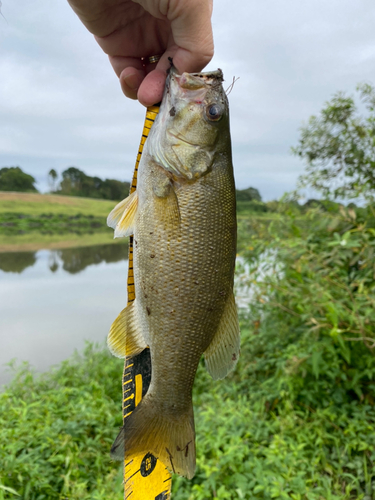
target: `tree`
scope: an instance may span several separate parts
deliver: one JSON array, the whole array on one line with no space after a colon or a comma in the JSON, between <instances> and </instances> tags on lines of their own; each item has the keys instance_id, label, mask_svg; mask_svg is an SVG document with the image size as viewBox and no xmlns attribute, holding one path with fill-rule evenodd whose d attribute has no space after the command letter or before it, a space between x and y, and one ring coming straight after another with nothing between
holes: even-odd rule
<instances>
[{"instance_id":1,"label":"tree","mask_svg":"<svg viewBox=\"0 0 375 500\"><path fill-rule=\"evenodd\" d=\"M255 188L251 187L248 188L243 190L236 190L236 197L237 201L262 201L261 198L259 191Z\"/></svg>"},{"instance_id":2,"label":"tree","mask_svg":"<svg viewBox=\"0 0 375 500\"><path fill-rule=\"evenodd\" d=\"M70 167L62 172L62 180L58 194L95 198L99 198L113 200L120 200L125 198L129 195L130 183L128 182L124 182L113 179L105 179L104 181L98 177L92 177L87 175L82 171L75 167Z\"/></svg>"},{"instance_id":3,"label":"tree","mask_svg":"<svg viewBox=\"0 0 375 500\"><path fill-rule=\"evenodd\" d=\"M57 170L51 169L48 174L48 182L50 189L50 191L55 191L57 188L57 181L58 175L56 171Z\"/></svg>"},{"instance_id":4,"label":"tree","mask_svg":"<svg viewBox=\"0 0 375 500\"><path fill-rule=\"evenodd\" d=\"M22 171L21 167L15 166L17 167L4 167L0 169L0 191L6 191L29 192L38 192L34 184L36 181L34 177Z\"/></svg>"},{"instance_id":5,"label":"tree","mask_svg":"<svg viewBox=\"0 0 375 500\"><path fill-rule=\"evenodd\" d=\"M310 186L319 191L326 197L335 197L351 198L361 195L370 200L375 197L375 88L368 84L362 84L357 87L361 100L364 104L364 109L359 108L352 97L348 97L340 91L327 103L318 116L311 116L307 125L302 127L298 146L292 149L292 153L307 161L307 172L300 179L300 187Z\"/></svg>"},{"instance_id":6,"label":"tree","mask_svg":"<svg viewBox=\"0 0 375 500\"><path fill-rule=\"evenodd\" d=\"M83 192L83 186L87 177L85 173L77 168L73 166L68 168L62 172L62 178L60 191L62 195L63 194L77 196L86 196Z\"/></svg>"}]
</instances>

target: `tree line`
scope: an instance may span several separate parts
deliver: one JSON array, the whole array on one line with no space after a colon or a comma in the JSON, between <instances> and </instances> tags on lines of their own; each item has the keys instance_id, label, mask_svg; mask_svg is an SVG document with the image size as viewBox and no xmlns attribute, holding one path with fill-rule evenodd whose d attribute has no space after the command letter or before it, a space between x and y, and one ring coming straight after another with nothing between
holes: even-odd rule
<instances>
[{"instance_id":1,"label":"tree line","mask_svg":"<svg viewBox=\"0 0 375 500\"><path fill-rule=\"evenodd\" d=\"M292 149L292 153L305 160L306 170L299 180L299 187L312 187L326 198L352 198L360 196L369 201L373 201L375 197L375 87L369 84L360 84L357 89L361 103L341 92L336 93L331 100L327 102L317 116L311 116L307 125L301 127L298 145ZM112 179L103 180L98 177L91 177L76 167L72 166L62 172L62 179L58 183L58 174L53 168L49 171L48 178L51 192L58 194L118 200L123 199L129 193L129 182ZM0 191L37 192L34 177L22 171L20 167L4 167L0 169ZM237 190L237 201L261 202L261 198L258 190L251 187L244 190Z\"/></svg>"},{"instance_id":2,"label":"tree line","mask_svg":"<svg viewBox=\"0 0 375 500\"><path fill-rule=\"evenodd\" d=\"M102 179L96 176L90 176L76 167L72 166L62 172L60 181L57 171L52 168L48 174L48 181L50 193L69 196L73 196L114 200L120 200L126 197L129 193L130 183L126 181L122 181L115 179ZM38 192L35 178L31 175L26 173L18 166L0 168L0 191L31 192Z\"/></svg>"},{"instance_id":3,"label":"tree line","mask_svg":"<svg viewBox=\"0 0 375 500\"><path fill-rule=\"evenodd\" d=\"M60 181L58 174L55 169L51 169L48 174L48 181L50 193L62 195L113 200L121 200L128 196L130 188L130 183L126 181L121 181L114 179L107 179L103 180L96 176L92 177L76 167L72 166L62 172ZM4 167L0 169L0 191L33 192L39 192L35 186L36 181L33 176L22 171L21 167L17 166L15 167ZM243 190L236 190L236 196L238 201L250 201L261 202L262 200L259 192L256 188L250 187Z\"/></svg>"}]
</instances>

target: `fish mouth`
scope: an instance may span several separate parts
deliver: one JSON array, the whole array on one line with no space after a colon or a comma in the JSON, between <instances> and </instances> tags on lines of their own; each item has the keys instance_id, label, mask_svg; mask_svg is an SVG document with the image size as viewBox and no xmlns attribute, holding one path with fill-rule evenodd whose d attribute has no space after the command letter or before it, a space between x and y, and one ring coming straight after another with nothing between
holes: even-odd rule
<instances>
[{"instance_id":1,"label":"fish mouth","mask_svg":"<svg viewBox=\"0 0 375 500\"><path fill-rule=\"evenodd\" d=\"M204 79L205 80L209 83L213 80L217 80L224 81L223 74L222 70L220 68L217 70L208 72L192 73L191 74L192 76Z\"/></svg>"},{"instance_id":2,"label":"fish mouth","mask_svg":"<svg viewBox=\"0 0 375 500\"><path fill-rule=\"evenodd\" d=\"M209 87L209 86L221 84L223 80L223 73L221 69L217 69L219 70L209 72L193 73L187 73L185 72L180 75L172 71L171 77L176 80L180 88L188 90L197 90Z\"/></svg>"}]
</instances>

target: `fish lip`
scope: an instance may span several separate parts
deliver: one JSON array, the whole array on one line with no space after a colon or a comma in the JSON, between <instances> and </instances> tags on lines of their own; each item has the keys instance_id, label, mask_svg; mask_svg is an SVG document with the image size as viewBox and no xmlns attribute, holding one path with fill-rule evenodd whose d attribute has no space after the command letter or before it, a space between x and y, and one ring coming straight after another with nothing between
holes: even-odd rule
<instances>
[{"instance_id":1,"label":"fish lip","mask_svg":"<svg viewBox=\"0 0 375 500\"><path fill-rule=\"evenodd\" d=\"M176 72L172 72L170 75L171 80L175 85L177 84L178 88L183 91L193 91L197 92L201 91L206 92L210 88L219 85L223 82L223 74L221 70L220 70L210 72L192 73L183 72L181 75Z\"/></svg>"},{"instance_id":2,"label":"fish lip","mask_svg":"<svg viewBox=\"0 0 375 500\"><path fill-rule=\"evenodd\" d=\"M223 81L223 73L221 69L220 68L217 70L208 72L192 73L190 74L193 76L195 76L201 78L212 80L216 80L221 79L219 80Z\"/></svg>"},{"instance_id":3,"label":"fish lip","mask_svg":"<svg viewBox=\"0 0 375 500\"><path fill-rule=\"evenodd\" d=\"M223 71L219 68L217 70L205 72L187 73L190 75L194 77L204 78L206 80L216 80L220 79L220 81L224 81L223 75ZM172 71L171 74L172 77L180 78L183 74L178 74L174 67L173 69L176 71ZM206 82L210 84L213 82Z\"/></svg>"}]
</instances>

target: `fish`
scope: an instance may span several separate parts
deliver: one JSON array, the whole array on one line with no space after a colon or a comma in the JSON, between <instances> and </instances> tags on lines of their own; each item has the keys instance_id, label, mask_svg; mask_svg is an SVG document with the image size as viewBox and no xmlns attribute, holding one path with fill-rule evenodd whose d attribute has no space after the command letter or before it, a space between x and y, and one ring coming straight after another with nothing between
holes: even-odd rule
<instances>
[{"instance_id":1,"label":"fish","mask_svg":"<svg viewBox=\"0 0 375 500\"><path fill-rule=\"evenodd\" d=\"M236 365L240 352L240 331L233 289L237 235L235 188L232 160L228 100L222 84L224 75L220 69L212 72L179 74L173 65L167 79L160 110L151 129L143 151L138 170L137 189L114 208L108 217L107 224L113 228L115 237L133 236L133 265L136 299L121 312L112 325L108 337L108 348L117 357L133 357L149 346L152 366L151 383L144 397L125 422L111 449L111 458L123 460L125 451L127 459L143 453L152 453L172 472L191 479L195 474L196 452L192 389L200 357L204 355L206 367L214 380L224 378Z\"/></svg>"}]
</instances>

